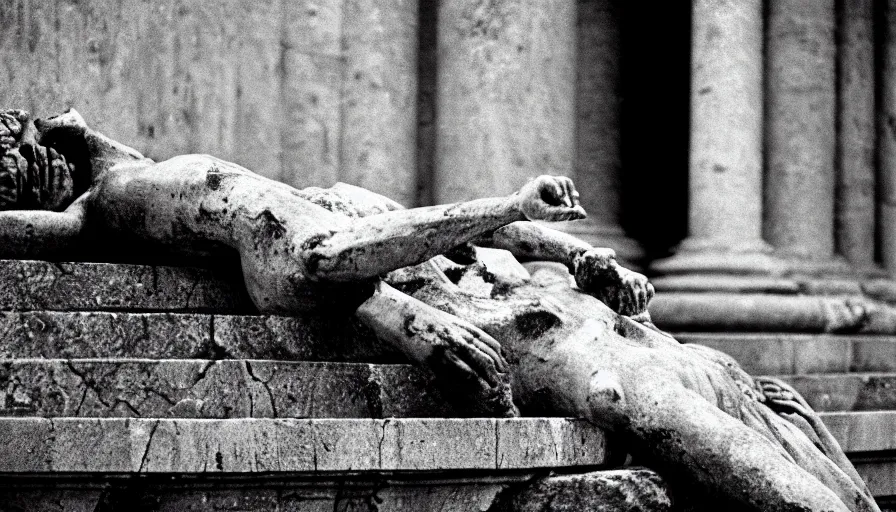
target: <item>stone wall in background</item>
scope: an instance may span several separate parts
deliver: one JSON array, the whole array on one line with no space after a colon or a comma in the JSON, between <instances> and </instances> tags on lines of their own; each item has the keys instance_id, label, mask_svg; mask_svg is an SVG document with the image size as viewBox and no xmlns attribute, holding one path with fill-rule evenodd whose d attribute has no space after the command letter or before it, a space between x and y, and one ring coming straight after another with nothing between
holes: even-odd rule
<instances>
[{"instance_id":1,"label":"stone wall in background","mask_svg":"<svg viewBox=\"0 0 896 512\"><path fill-rule=\"evenodd\" d=\"M184 153L209 153L240 164L266 176L299 186L329 185L342 179L378 191L409 205L416 203L417 0L324 0L222 0L208 3L185 0L87 0L79 2L31 0L11 0L0 3L0 88L3 106L27 108L41 117L76 107L96 129L135 147L156 160Z\"/></svg>"}]
</instances>

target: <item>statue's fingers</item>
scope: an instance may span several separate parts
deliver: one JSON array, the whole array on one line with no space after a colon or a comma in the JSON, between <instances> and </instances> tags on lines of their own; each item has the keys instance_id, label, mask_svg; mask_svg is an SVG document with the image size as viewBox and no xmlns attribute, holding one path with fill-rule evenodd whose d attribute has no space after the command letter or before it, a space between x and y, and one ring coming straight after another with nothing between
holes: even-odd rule
<instances>
[{"instance_id":1,"label":"statue's fingers","mask_svg":"<svg viewBox=\"0 0 896 512\"><path fill-rule=\"evenodd\" d=\"M655 295L655 289L652 283L648 282L646 286L647 290L647 305L645 305L645 310L649 304L653 299Z\"/></svg>"},{"instance_id":2,"label":"statue's fingers","mask_svg":"<svg viewBox=\"0 0 896 512\"><path fill-rule=\"evenodd\" d=\"M461 358L475 371L475 373L481 378L488 382L490 386L494 386L498 384L499 380L499 373L495 360L490 357L472 343L460 341L456 346L456 350L466 356Z\"/></svg>"},{"instance_id":3,"label":"statue's fingers","mask_svg":"<svg viewBox=\"0 0 896 512\"><path fill-rule=\"evenodd\" d=\"M501 372L506 372L507 368L507 363L503 356L492 348L479 339L474 338L471 341L476 347L494 361L497 369Z\"/></svg>"},{"instance_id":4,"label":"statue's fingers","mask_svg":"<svg viewBox=\"0 0 896 512\"><path fill-rule=\"evenodd\" d=\"M477 331L472 331L470 341L491 357L498 363L501 370L504 371L506 367L506 361L501 354L501 345L489 335L477 329Z\"/></svg>"}]
</instances>

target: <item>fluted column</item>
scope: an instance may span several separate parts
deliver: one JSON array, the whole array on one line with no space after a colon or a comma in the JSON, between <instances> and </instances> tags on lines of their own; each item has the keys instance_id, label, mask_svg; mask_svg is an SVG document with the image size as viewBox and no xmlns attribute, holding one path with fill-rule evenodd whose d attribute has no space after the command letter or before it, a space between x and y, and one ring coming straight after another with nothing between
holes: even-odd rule
<instances>
[{"instance_id":1,"label":"fluted column","mask_svg":"<svg viewBox=\"0 0 896 512\"><path fill-rule=\"evenodd\" d=\"M581 195L581 201L589 216L588 220L567 224L565 230L597 246L614 248L621 259L631 262L640 260L644 254L638 243L626 236L621 226L621 193L620 128L621 84L620 67L622 2L618 0L578 0L578 47L576 93L576 121L575 182Z\"/></svg>"},{"instance_id":2,"label":"fluted column","mask_svg":"<svg viewBox=\"0 0 896 512\"><path fill-rule=\"evenodd\" d=\"M434 201L449 202L480 196L501 195L515 191L531 177L541 174L572 175L575 137L575 0L507 0L500 2L473 0L440 1L438 22L437 144Z\"/></svg>"},{"instance_id":3,"label":"fluted column","mask_svg":"<svg viewBox=\"0 0 896 512\"><path fill-rule=\"evenodd\" d=\"M720 273L733 272L739 274L764 271L771 264L764 255L769 250L762 238L762 178L763 156L762 140L763 106L762 70L763 64L763 8L761 0L695 0L693 4L690 165L689 237L681 244L675 257L655 263L654 269L661 273L715 272Z\"/></svg>"},{"instance_id":4,"label":"fluted column","mask_svg":"<svg viewBox=\"0 0 896 512\"><path fill-rule=\"evenodd\" d=\"M880 195L878 208L879 214L879 231L882 261L885 268L892 274L896 273L896 0L889 0L886 5L885 32L885 43L883 47L881 81L881 101L878 125Z\"/></svg>"},{"instance_id":5,"label":"fluted column","mask_svg":"<svg viewBox=\"0 0 896 512\"><path fill-rule=\"evenodd\" d=\"M342 122L342 140L340 148L340 179L385 195L407 206L414 206L417 201L416 154L417 110L418 0L346 0L344 4L342 42L345 60L343 77Z\"/></svg>"},{"instance_id":6,"label":"fluted column","mask_svg":"<svg viewBox=\"0 0 896 512\"><path fill-rule=\"evenodd\" d=\"M850 263L860 268L872 267L875 263L875 169L874 165L875 133L873 0L841 0L838 90L837 203L836 214L836 249Z\"/></svg>"},{"instance_id":7,"label":"fluted column","mask_svg":"<svg viewBox=\"0 0 896 512\"><path fill-rule=\"evenodd\" d=\"M768 171L766 183L766 237L779 253L795 261L827 262L834 256L835 131L835 15L834 0L776 0L768 3L769 11L767 39L767 143Z\"/></svg>"}]
</instances>

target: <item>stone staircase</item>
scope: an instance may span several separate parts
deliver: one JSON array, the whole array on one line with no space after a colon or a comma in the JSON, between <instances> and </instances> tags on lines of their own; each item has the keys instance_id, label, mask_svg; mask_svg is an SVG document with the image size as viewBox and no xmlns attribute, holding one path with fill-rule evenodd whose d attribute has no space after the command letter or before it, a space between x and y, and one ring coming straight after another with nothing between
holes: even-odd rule
<instances>
[{"instance_id":1,"label":"stone staircase","mask_svg":"<svg viewBox=\"0 0 896 512\"><path fill-rule=\"evenodd\" d=\"M563 509L615 511L671 509L661 478L648 470L612 467L621 455L612 453L603 432L581 421L564 418L462 418L441 399L427 375L376 343L365 329L349 319L324 319L310 315L286 318L255 315L237 277L221 271L129 265L0 261L0 510L80 511L85 510L337 510L492 511Z\"/></svg>"},{"instance_id":2,"label":"stone staircase","mask_svg":"<svg viewBox=\"0 0 896 512\"><path fill-rule=\"evenodd\" d=\"M677 333L676 337L683 342L703 344L723 351L734 357L751 374L777 376L790 383L821 416L882 506L896 506L896 336L874 335L767 333Z\"/></svg>"}]
</instances>

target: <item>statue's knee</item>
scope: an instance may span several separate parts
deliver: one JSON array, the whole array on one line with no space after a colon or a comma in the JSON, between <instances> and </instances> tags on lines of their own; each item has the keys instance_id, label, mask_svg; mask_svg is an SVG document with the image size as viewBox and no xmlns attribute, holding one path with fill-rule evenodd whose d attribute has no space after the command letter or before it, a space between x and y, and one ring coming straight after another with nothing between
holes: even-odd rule
<instances>
[{"instance_id":1,"label":"statue's knee","mask_svg":"<svg viewBox=\"0 0 896 512\"><path fill-rule=\"evenodd\" d=\"M596 415L618 414L622 413L627 403L622 384L617 374L609 371L598 371L593 373L589 382L588 396L587 399L592 412Z\"/></svg>"}]
</instances>

